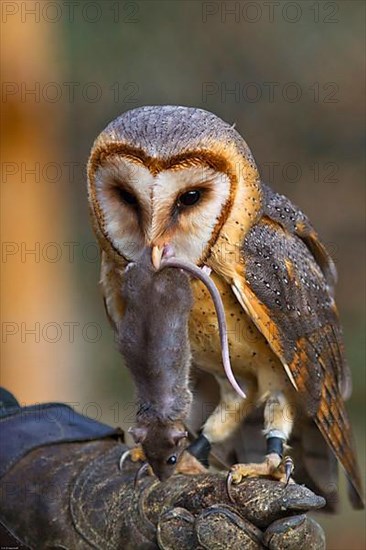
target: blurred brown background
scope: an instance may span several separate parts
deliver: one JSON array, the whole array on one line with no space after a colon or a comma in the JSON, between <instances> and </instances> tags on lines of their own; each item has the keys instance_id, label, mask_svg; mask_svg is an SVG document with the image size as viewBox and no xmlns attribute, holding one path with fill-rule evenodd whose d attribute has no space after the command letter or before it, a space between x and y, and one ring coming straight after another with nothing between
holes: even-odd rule
<instances>
[{"instance_id":1,"label":"blurred brown background","mask_svg":"<svg viewBox=\"0 0 366 550\"><path fill-rule=\"evenodd\" d=\"M80 412L101 420L126 427L133 421L133 389L116 350L98 291L99 259L88 216L85 181L85 165L93 139L111 119L128 109L147 104L179 104L204 107L237 126L254 153L265 179L303 208L318 229L336 261L339 273L337 295L355 387L349 408L355 428L361 464L364 470L365 332L364 175L364 72L365 4L360 1L235 2L165 1L28 2L2 2L2 67L2 361L1 382L25 404L55 400L72 403ZM365 548L365 516L351 511L345 496L340 517L320 518L327 531L328 548L341 550Z\"/></svg>"}]
</instances>

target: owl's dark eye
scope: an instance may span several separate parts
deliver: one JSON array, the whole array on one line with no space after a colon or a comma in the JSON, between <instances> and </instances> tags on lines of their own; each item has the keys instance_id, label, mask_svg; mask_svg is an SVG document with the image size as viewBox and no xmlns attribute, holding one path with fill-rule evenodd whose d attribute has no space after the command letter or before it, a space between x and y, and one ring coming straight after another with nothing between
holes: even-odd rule
<instances>
[{"instance_id":1,"label":"owl's dark eye","mask_svg":"<svg viewBox=\"0 0 366 550\"><path fill-rule=\"evenodd\" d=\"M177 461L177 459L175 455L172 455L172 456L168 458L166 462L167 462L168 465L175 465Z\"/></svg>"},{"instance_id":2,"label":"owl's dark eye","mask_svg":"<svg viewBox=\"0 0 366 550\"><path fill-rule=\"evenodd\" d=\"M181 206L191 206L195 204L200 200L201 196L201 191L197 190L191 190L186 192L181 195L180 196L178 200L178 205Z\"/></svg>"},{"instance_id":3,"label":"owl's dark eye","mask_svg":"<svg viewBox=\"0 0 366 550\"><path fill-rule=\"evenodd\" d=\"M138 204L137 198L131 193L123 189L119 188L118 189L118 194L123 201L127 204L133 206L137 206Z\"/></svg>"}]
</instances>

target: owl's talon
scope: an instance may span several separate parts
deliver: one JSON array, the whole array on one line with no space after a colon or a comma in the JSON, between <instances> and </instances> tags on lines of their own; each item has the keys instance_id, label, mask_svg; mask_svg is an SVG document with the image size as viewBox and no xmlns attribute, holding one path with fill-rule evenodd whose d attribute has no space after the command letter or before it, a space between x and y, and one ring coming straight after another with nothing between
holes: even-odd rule
<instances>
[{"instance_id":1,"label":"owl's talon","mask_svg":"<svg viewBox=\"0 0 366 550\"><path fill-rule=\"evenodd\" d=\"M230 501L234 504L235 504L235 501L233 497L231 489L233 482L233 472L230 471L227 476L226 479L226 489L227 495Z\"/></svg>"},{"instance_id":2,"label":"owl's talon","mask_svg":"<svg viewBox=\"0 0 366 550\"><path fill-rule=\"evenodd\" d=\"M286 485L286 488L290 481L292 472L293 472L294 468L294 464L292 459L290 456L286 456L283 460L282 462L285 474L285 487Z\"/></svg>"},{"instance_id":3,"label":"owl's talon","mask_svg":"<svg viewBox=\"0 0 366 550\"><path fill-rule=\"evenodd\" d=\"M129 456L130 458L131 453L129 449L122 454L120 459L119 462L119 470L122 471L124 464L126 461Z\"/></svg>"},{"instance_id":4,"label":"owl's talon","mask_svg":"<svg viewBox=\"0 0 366 550\"><path fill-rule=\"evenodd\" d=\"M145 462L137 471L134 480L134 490L136 490L136 488L141 479L146 472L150 473L149 470L150 467L148 462Z\"/></svg>"},{"instance_id":5,"label":"owl's talon","mask_svg":"<svg viewBox=\"0 0 366 550\"><path fill-rule=\"evenodd\" d=\"M146 457L143 450L141 445L138 445L124 452L121 457L119 463L119 468L121 472L123 470L122 469L127 459L129 458L133 463L138 462L146 462Z\"/></svg>"},{"instance_id":6,"label":"owl's talon","mask_svg":"<svg viewBox=\"0 0 366 550\"><path fill-rule=\"evenodd\" d=\"M243 475L242 475L240 470L240 466L245 466L240 464L238 465L234 465L230 471L229 472L226 478L226 487L227 495L230 501L235 504L235 501L232 494L231 488L233 484L238 484L242 481Z\"/></svg>"}]
</instances>

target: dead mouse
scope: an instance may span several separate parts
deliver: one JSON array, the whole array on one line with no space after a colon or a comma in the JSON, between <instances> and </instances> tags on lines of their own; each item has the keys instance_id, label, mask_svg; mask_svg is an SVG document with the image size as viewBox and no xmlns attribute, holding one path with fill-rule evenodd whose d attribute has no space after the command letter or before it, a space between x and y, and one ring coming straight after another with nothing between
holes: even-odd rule
<instances>
[{"instance_id":1,"label":"dead mouse","mask_svg":"<svg viewBox=\"0 0 366 550\"><path fill-rule=\"evenodd\" d=\"M147 460L158 478L162 480L167 479L174 471L184 449L187 435L184 424L189 412L192 398L188 383L191 360L191 355L188 334L188 319L193 300L188 276L179 269L171 268L156 272L148 259L144 258L140 262L129 264L125 273L122 291L125 308L124 314L118 329L118 344L126 364L132 375L136 386L138 411L136 417L136 426L130 429L136 443L141 445Z\"/></svg>"},{"instance_id":2,"label":"dead mouse","mask_svg":"<svg viewBox=\"0 0 366 550\"><path fill-rule=\"evenodd\" d=\"M124 314L118 328L118 346L133 377L137 391L138 409L136 417L136 426L129 430L136 443L141 445L144 455L160 481L166 479L173 474L185 448L186 431L185 424L190 411L192 395L189 389L189 375L191 363L191 355L188 331L188 322L193 299L188 273L204 282L212 297L217 314L222 348L223 367L229 380L240 396L246 397L235 379L230 364L225 316L220 294L206 272L194 265L175 258L171 250L161 262L160 270L155 270L148 255L144 255L139 262L130 263L126 268L122 287L122 295L125 306ZM141 457L135 452L136 459Z\"/></svg>"}]
</instances>

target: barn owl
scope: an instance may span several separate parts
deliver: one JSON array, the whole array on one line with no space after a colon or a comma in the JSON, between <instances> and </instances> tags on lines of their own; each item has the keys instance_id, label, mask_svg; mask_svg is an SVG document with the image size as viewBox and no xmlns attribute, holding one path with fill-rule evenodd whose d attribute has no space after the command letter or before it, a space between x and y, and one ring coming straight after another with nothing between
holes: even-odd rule
<instances>
[{"instance_id":1,"label":"barn owl","mask_svg":"<svg viewBox=\"0 0 366 550\"><path fill-rule=\"evenodd\" d=\"M214 375L220 387L220 403L203 425L201 435L209 445L220 443L232 435L255 407L264 405L263 432L267 442L267 459L261 464L234 464L231 469L230 483L238 484L245 475L283 475L282 453L296 425L305 416L314 425L343 467L349 481L351 501L357 509L363 506L360 477L352 437L352 431L344 403L351 393L350 373L345 360L341 330L333 294L336 277L335 266L306 216L285 197L274 192L262 181L252 154L245 141L233 127L211 113L200 109L176 106L150 106L128 111L110 123L94 142L88 164L88 194L94 229L102 251L101 286L108 315L116 328L125 310L120 290L125 267L149 248L154 266L158 268L166 247L172 246L178 258L208 268L224 302L232 368L246 395L245 399L240 397L224 377L216 315L208 291L200 281L191 281L194 301L189 320L190 341L195 364L202 370Z\"/></svg>"}]
</instances>

